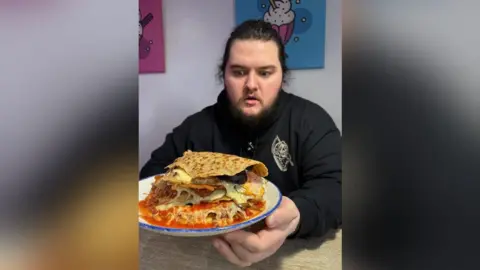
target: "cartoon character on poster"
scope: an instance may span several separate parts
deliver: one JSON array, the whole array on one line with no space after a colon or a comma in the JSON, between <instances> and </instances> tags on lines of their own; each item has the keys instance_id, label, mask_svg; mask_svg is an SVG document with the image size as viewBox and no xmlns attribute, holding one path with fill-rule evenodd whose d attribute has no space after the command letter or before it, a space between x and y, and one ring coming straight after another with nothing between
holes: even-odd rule
<instances>
[{"instance_id":1,"label":"cartoon character on poster","mask_svg":"<svg viewBox=\"0 0 480 270\"><path fill-rule=\"evenodd\" d=\"M325 30L326 0L236 0L235 4L236 22L237 25L248 19L262 19L267 22L270 22L281 38L286 50L287 58L287 65L292 69L323 68L324 64Z\"/></svg>"},{"instance_id":2,"label":"cartoon character on poster","mask_svg":"<svg viewBox=\"0 0 480 270\"><path fill-rule=\"evenodd\" d=\"M281 1L269 0L270 4L268 8L264 15L264 21L271 23L273 27L278 33L282 39L284 45L286 45L290 39L293 33L294 25L295 13L292 9L290 0ZM263 3L262 7L263 9L265 5Z\"/></svg>"},{"instance_id":3,"label":"cartoon character on poster","mask_svg":"<svg viewBox=\"0 0 480 270\"><path fill-rule=\"evenodd\" d=\"M148 13L145 17L142 18L142 14L140 9L139 11L139 55L140 59L145 59L149 55L153 41L148 39L143 35L144 31L144 29L153 19L154 18L152 13Z\"/></svg>"},{"instance_id":4,"label":"cartoon character on poster","mask_svg":"<svg viewBox=\"0 0 480 270\"><path fill-rule=\"evenodd\" d=\"M139 28L138 32L139 40L139 74L154 73L161 73L165 72L165 55L162 13L162 0L139 0Z\"/></svg>"}]
</instances>

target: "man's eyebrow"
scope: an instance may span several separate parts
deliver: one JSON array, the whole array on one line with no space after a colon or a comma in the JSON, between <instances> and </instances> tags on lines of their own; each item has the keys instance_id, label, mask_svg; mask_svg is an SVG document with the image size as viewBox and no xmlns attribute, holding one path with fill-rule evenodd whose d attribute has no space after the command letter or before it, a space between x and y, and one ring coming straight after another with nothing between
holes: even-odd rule
<instances>
[{"instance_id":1,"label":"man's eyebrow","mask_svg":"<svg viewBox=\"0 0 480 270\"><path fill-rule=\"evenodd\" d=\"M246 69L246 67L240 65L234 64L229 66L231 67L230 68L242 69Z\"/></svg>"},{"instance_id":2,"label":"man's eyebrow","mask_svg":"<svg viewBox=\"0 0 480 270\"><path fill-rule=\"evenodd\" d=\"M230 68L235 69L246 69L248 68L241 65L235 64L232 65L230 65ZM266 65L268 66L263 66L256 68L259 69L263 70L268 69L275 69L277 68L273 65Z\"/></svg>"},{"instance_id":3,"label":"man's eyebrow","mask_svg":"<svg viewBox=\"0 0 480 270\"><path fill-rule=\"evenodd\" d=\"M277 68L273 65L266 65L268 66L264 66L257 68L259 69L263 69L261 70L268 69L275 69Z\"/></svg>"}]
</instances>

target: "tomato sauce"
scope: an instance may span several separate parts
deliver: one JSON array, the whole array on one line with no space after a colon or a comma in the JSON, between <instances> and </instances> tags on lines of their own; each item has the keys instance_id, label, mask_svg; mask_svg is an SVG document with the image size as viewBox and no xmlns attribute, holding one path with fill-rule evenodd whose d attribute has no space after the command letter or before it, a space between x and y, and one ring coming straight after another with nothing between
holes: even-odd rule
<instances>
[{"instance_id":1,"label":"tomato sauce","mask_svg":"<svg viewBox=\"0 0 480 270\"><path fill-rule=\"evenodd\" d=\"M148 208L145 200L139 201L139 216L147 222L152 225L172 228L195 229L202 229L219 227L211 224L184 224L173 221L168 224L166 220L159 220L154 218L154 213ZM192 211L201 210L210 208L212 204L208 203L201 203L196 205L192 205L189 210ZM247 216L247 220L252 218L259 212L255 211L251 211L249 208L245 210ZM258 209L263 210L265 203L263 202L258 202L253 206ZM237 224L245 220L243 218L235 217L233 223L227 225ZM156 212L162 216L165 216L172 211L170 210Z\"/></svg>"}]
</instances>

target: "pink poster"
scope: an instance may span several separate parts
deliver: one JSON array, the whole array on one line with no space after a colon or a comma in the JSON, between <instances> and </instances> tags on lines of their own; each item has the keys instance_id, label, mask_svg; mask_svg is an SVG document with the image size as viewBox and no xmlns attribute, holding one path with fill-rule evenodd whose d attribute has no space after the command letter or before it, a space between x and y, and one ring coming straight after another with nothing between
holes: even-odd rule
<instances>
[{"instance_id":1,"label":"pink poster","mask_svg":"<svg viewBox=\"0 0 480 270\"><path fill-rule=\"evenodd\" d=\"M164 40L163 34L162 11L162 0L139 0L139 73L161 73L165 72L165 63Z\"/></svg>"}]
</instances>

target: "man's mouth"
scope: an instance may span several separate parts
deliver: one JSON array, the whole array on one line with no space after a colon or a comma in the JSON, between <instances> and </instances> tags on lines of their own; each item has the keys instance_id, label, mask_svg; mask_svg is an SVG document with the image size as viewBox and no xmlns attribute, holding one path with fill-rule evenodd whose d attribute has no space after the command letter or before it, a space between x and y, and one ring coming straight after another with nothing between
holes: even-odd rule
<instances>
[{"instance_id":1,"label":"man's mouth","mask_svg":"<svg viewBox=\"0 0 480 270\"><path fill-rule=\"evenodd\" d=\"M245 101L247 105L256 105L259 101L256 97L252 96L249 96L245 98Z\"/></svg>"},{"instance_id":2,"label":"man's mouth","mask_svg":"<svg viewBox=\"0 0 480 270\"><path fill-rule=\"evenodd\" d=\"M258 97L257 99L254 95L249 95L244 99L247 100L254 100L258 101Z\"/></svg>"}]
</instances>

